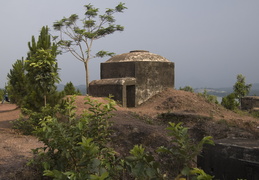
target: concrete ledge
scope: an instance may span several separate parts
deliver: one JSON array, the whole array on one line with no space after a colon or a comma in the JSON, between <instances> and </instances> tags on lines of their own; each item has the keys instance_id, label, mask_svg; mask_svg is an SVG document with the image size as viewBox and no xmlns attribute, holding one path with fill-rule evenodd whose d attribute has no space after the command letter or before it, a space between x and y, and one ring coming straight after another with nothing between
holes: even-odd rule
<instances>
[{"instance_id":1,"label":"concrete ledge","mask_svg":"<svg viewBox=\"0 0 259 180\"><path fill-rule=\"evenodd\" d=\"M92 85L116 85L114 84L119 85L135 85L136 81L136 79L134 78L111 78L109 79L94 80L89 84Z\"/></svg>"},{"instance_id":2,"label":"concrete ledge","mask_svg":"<svg viewBox=\"0 0 259 180\"><path fill-rule=\"evenodd\" d=\"M227 180L245 179L250 180L259 180L259 140L237 139L223 139L215 141L215 146L206 146L203 151L201 157L198 157L198 166L205 170L209 174L214 175L216 179Z\"/></svg>"}]
</instances>

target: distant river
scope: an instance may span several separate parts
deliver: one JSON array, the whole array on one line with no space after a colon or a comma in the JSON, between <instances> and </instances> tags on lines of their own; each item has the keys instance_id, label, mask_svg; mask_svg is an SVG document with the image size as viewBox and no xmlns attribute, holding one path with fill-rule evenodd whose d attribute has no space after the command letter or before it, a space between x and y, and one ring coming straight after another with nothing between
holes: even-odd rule
<instances>
[{"instance_id":1,"label":"distant river","mask_svg":"<svg viewBox=\"0 0 259 180\"><path fill-rule=\"evenodd\" d=\"M217 100L220 105L222 101L222 97L218 97L217 95Z\"/></svg>"}]
</instances>

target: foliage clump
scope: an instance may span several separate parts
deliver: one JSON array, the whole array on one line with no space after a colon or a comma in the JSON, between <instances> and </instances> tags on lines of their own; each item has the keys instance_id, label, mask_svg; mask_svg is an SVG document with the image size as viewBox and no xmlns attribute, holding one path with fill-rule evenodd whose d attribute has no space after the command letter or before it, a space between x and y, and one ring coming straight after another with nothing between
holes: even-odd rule
<instances>
[{"instance_id":1,"label":"foliage clump","mask_svg":"<svg viewBox=\"0 0 259 180\"><path fill-rule=\"evenodd\" d=\"M65 102L65 111L56 111L62 114L57 115L49 113L44 117L38 120L39 126L36 126L34 133L44 144L43 148L34 149L34 153L37 155L30 164L39 165L42 169L44 176L48 176L57 179L117 179L127 179L131 178L138 179L172 179L172 173L162 169L162 167L169 166L168 162L161 163L159 159L166 155L169 158L180 164L179 177L196 177L200 176L205 177L211 177L199 169L193 169L193 165L195 158L200 152L204 144L213 144L211 137L204 137L201 141L196 144L188 135L188 129L183 127L181 123L178 124L170 123L168 128L169 134L172 138L171 146L157 148L156 155L150 152L146 152L142 145L135 145L130 152L130 156L126 157L122 157L118 156L115 150L108 145L111 140L110 137L111 133L110 128L111 124L109 120L112 116L111 112L116 109L114 107L115 102L111 99L106 105L93 100L88 97L86 102L90 107L82 114L78 116L75 113L74 98L72 97ZM175 172L175 169L170 170Z\"/></svg>"},{"instance_id":2,"label":"foliage clump","mask_svg":"<svg viewBox=\"0 0 259 180\"><path fill-rule=\"evenodd\" d=\"M190 86L186 86L182 88L180 86L179 90L181 90L189 92L194 92L194 89Z\"/></svg>"},{"instance_id":3,"label":"foliage clump","mask_svg":"<svg viewBox=\"0 0 259 180\"><path fill-rule=\"evenodd\" d=\"M47 116L57 117L56 116L60 111L61 113L60 105L57 105L53 107L49 105L46 106L43 106L39 111L35 111L25 108L21 108L22 113L18 119L12 122L13 126L13 129L16 129L23 133L25 135L33 135L33 132L39 125L40 120L45 118Z\"/></svg>"},{"instance_id":4,"label":"foliage clump","mask_svg":"<svg viewBox=\"0 0 259 180\"><path fill-rule=\"evenodd\" d=\"M177 124L168 122L170 126L166 129L170 132L168 133L171 137L172 135L171 143L170 147L158 147L157 152L164 154L170 155L170 156L174 161L179 162L180 162L177 170L181 172L179 176L184 176L188 177L192 175L192 169L197 162L196 163L196 158L200 153L202 151L204 143L205 144L209 144L214 145L214 143L211 136L207 136L203 137L197 144L189 135L188 132L188 128L182 126L182 123L177 123Z\"/></svg>"},{"instance_id":5,"label":"foliage clump","mask_svg":"<svg viewBox=\"0 0 259 180\"><path fill-rule=\"evenodd\" d=\"M48 104L52 106L56 105L58 101L62 98L62 95L56 91L56 85L60 80L58 73L58 69L59 70L56 57L59 53L58 49L56 44L51 42L51 38L48 27L43 26L37 41L36 41L34 36L32 36L32 41L28 43L29 51L26 60L22 59L16 61L13 65L13 67L7 75L8 79L8 91L10 95L11 102L16 104L21 107L29 109L35 111L40 111L41 107Z\"/></svg>"},{"instance_id":6,"label":"foliage clump","mask_svg":"<svg viewBox=\"0 0 259 180\"><path fill-rule=\"evenodd\" d=\"M239 103L241 103L241 98L249 94L250 90L252 86L252 84L246 84L245 80L245 76L241 75L243 74L238 74L237 76L237 80L233 87L234 92L232 93L234 93L236 98L238 99Z\"/></svg>"},{"instance_id":7,"label":"foliage clump","mask_svg":"<svg viewBox=\"0 0 259 180\"><path fill-rule=\"evenodd\" d=\"M233 93L232 93L228 95L227 96L222 98L222 100L221 105L230 110L235 110L239 107L239 103L236 99L236 95Z\"/></svg>"},{"instance_id":8,"label":"foliage clump","mask_svg":"<svg viewBox=\"0 0 259 180\"><path fill-rule=\"evenodd\" d=\"M240 107L241 103L242 96L243 97L244 97L249 94L250 90L252 86L252 84L246 84L245 80L245 76L241 75L243 74L238 74L237 76L237 80L233 87L233 93L230 94L225 97L222 98L222 102L221 105L222 105L226 108L232 110L236 110Z\"/></svg>"},{"instance_id":9,"label":"foliage clump","mask_svg":"<svg viewBox=\"0 0 259 180\"><path fill-rule=\"evenodd\" d=\"M206 89L202 92L204 93L199 93L197 94L203 97L208 101L212 103L214 103L218 104L217 97L213 95L208 94L208 92ZM188 92L192 92L193 94L194 90L191 86L186 86L182 88L180 86L179 90L187 91Z\"/></svg>"},{"instance_id":10,"label":"foliage clump","mask_svg":"<svg viewBox=\"0 0 259 180\"><path fill-rule=\"evenodd\" d=\"M72 82L71 81L65 84L67 85L64 86L64 90L63 91L65 95L81 95L81 94L80 90L75 88Z\"/></svg>"},{"instance_id":11,"label":"foliage clump","mask_svg":"<svg viewBox=\"0 0 259 180\"><path fill-rule=\"evenodd\" d=\"M203 93L198 93L199 95L203 97L208 101L212 103L218 104L217 97L215 95L211 95L207 93L209 92L205 89Z\"/></svg>"},{"instance_id":12,"label":"foliage clump","mask_svg":"<svg viewBox=\"0 0 259 180\"><path fill-rule=\"evenodd\" d=\"M28 91L26 87L27 86L26 73L25 66L25 62L23 58L20 60L16 60L16 62L12 65L12 69L10 71L7 75L8 80L8 87L7 87L9 95L11 102L17 104L18 106L22 106L25 102L24 103L24 99L28 93Z\"/></svg>"},{"instance_id":13,"label":"foliage clump","mask_svg":"<svg viewBox=\"0 0 259 180\"><path fill-rule=\"evenodd\" d=\"M114 109L114 102L112 101L105 105L88 99L86 103L92 106L78 118L75 113L75 106L73 105L74 99L72 98L67 101L65 106L66 110L61 118L49 116L47 116L39 121L40 126L36 128L35 135L44 143L45 147L34 150L38 155L36 162L41 162L44 170L44 175L52 177L55 179L104 179L110 176L116 176L114 170L117 162L115 160L115 151L108 147L106 145L109 139L110 129L109 131L110 123L108 119L112 116L108 113Z\"/></svg>"}]
</instances>

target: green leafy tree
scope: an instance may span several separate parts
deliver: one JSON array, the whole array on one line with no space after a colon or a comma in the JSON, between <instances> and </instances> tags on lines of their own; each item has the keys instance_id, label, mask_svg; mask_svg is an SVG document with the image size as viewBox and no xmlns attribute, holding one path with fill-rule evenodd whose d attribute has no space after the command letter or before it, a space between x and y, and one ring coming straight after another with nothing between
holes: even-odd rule
<instances>
[{"instance_id":1,"label":"green leafy tree","mask_svg":"<svg viewBox=\"0 0 259 180\"><path fill-rule=\"evenodd\" d=\"M236 99L236 95L233 93L232 93L228 95L227 96L222 98L222 100L221 105L230 110L234 110L238 108L239 104Z\"/></svg>"},{"instance_id":2,"label":"green leafy tree","mask_svg":"<svg viewBox=\"0 0 259 180\"><path fill-rule=\"evenodd\" d=\"M237 76L237 80L233 87L233 93L230 94L225 97L223 97L221 104L222 105L226 108L231 110L235 110L236 109L240 106L241 100L241 98L249 94L250 90L252 86L252 84L246 84L245 82L245 78L242 74L238 74Z\"/></svg>"},{"instance_id":3,"label":"green leafy tree","mask_svg":"<svg viewBox=\"0 0 259 180\"><path fill-rule=\"evenodd\" d=\"M39 36L37 42L36 41L34 36L32 36L32 38L31 42L28 42L29 52L27 54L27 58L28 60L33 56L36 54L39 49L49 50L50 51L52 55L56 57L60 52L58 51L58 47L55 43L51 41L51 37L49 33L49 28L47 26L43 26L42 28Z\"/></svg>"},{"instance_id":4,"label":"green leafy tree","mask_svg":"<svg viewBox=\"0 0 259 180\"><path fill-rule=\"evenodd\" d=\"M99 9L90 4L84 6L86 10L84 17L80 21L78 15L74 14L67 18L64 18L54 23L54 29L60 32L58 44L66 51L70 52L76 59L83 62L86 74L86 90L89 94L89 77L88 64L89 60L98 57L111 56L115 54L103 50L98 52L94 55L91 54L92 46L94 41L104 37L113 33L117 31L123 31L124 27L120 25L115 25L115 19L113 15L116 13L122 13L126 8L123 3L119 3L114 9L107 9L104 14L100 15L99 13Z\"/></svg>"},{"instance_id":5,"label":"green leafy tree","mask_svg":"<svg viewBox=\"0 0 259 180\"><path fill-rule=\"evenodd\" d=\"M7 87L9 94L9 96L12 102L17 104L18 106L22 106L23 100L24 98L28 93L26 86L27 82L26 78L25 63L24 59L22 58L21 60L17 60L12 66L12 68L8 74L7 73L8 83L8 87Z\"/></svg>"},{"instance_id":6,"label":"green leafy tree","mask_svg":"<svg viewBox=\"0 0 259 180\"><path fill-rule=\"evenodd\" d=\"M27 61L29 63L27 68L28 70L28 77L32 78L31 83L33 80L33 87L34 87L40 91L44 96L44 104L46 107L47 101L47 96L55 86L55 82L59 82L56 63L56 60L49 50L39 49L38 49L36 53ZM34 77L34 78L31 77L35 76Z\"/></svg>"},{"instance_id":7,"label":"green leafy tree","mask_svg":"<svg viewBox=\"0 0 259 180\"><path fill-rule=\"evenodd\" d=\"M234 93L236 98L238 99L239 103L241 103L241 98L249 94L250 90L252 86L252 84L246 84L245 80L245 76L241 75L243 74L238 74L237 76L237 80L233 87Z\"/></svg>"},{"instance_id":8,"label":"green leafy tree","mask_svg":"<svg viewBox=\"0 0 259 180\"><path fill-rule=\"evenodd\" d=\"M33 102L38 101L39 105L38 110L42 105L46 106L47 102L47 97L51 95L56 88L55 83L58 83L60 80L58 74L58 66L56 61L56 57L58 53L57 46L55 43L51 43L48 27L42 27L41 32L39 36L37 43L32 35L32 41L28 43L29 49L28 56L26 62L26 70L27 72L26 77L28 81L28 85L27 87L30 91L30 96L26 97L28 98L27 102Z\"/></svg>"},{"instance_id":9,"label":"green leafy tree","mask_svg":"<svg viewBox=\"0 0 259 180\"><path fill-rule=\"evenodd\" d=\"M64 87L64 91L65 95L80 95L81 94L79 90L77 88L77 91L72 82L68 82Z\"/></svg>"}]
</instances>

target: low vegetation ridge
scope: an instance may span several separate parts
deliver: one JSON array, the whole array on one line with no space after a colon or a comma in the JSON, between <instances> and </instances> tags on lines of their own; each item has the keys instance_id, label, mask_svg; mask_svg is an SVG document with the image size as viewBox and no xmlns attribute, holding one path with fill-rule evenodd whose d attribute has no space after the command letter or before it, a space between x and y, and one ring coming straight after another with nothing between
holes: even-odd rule
<instances>
[{"instance_id":1,"label":"low vegetation ridge","mask_svg":"<svg viewBox=\"0 0 259 180\"><path fill-rule=\"evenodd\" d=\"M194 91L198 93L202 93L205 90L207 90L208 94L213 95L220 97L224 97L233 92L233 87L225 87L223 88L195 88ZM253 83L251 89L249 93L250 96L259 96L259 83Z\"/></svg>"},{"instance_id":2,"label":"low vegetation ridge","mask_svg":"<svg viewBox=\"0 0 259 180\"><path fill-rule=\"evenodd\" d=\"M233 92L233 87L229 87L215 88L206 88L203 87L199 88L195 88L194 91L198 93L202 93L205 90L207 90L208 94L213 95L220 97L224 97ZM254 95L259 96L259 83L253 83L252 86L251 90L249 94L249 95L253 96ZM82 94L86 94L86 92L85 85L78 85L74 87L79 90ZM58 84L57 86L57 90L60 91L62 91L63 90L65 85L63 84Z\"/></svg>"}]
</instances>

